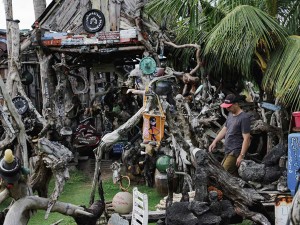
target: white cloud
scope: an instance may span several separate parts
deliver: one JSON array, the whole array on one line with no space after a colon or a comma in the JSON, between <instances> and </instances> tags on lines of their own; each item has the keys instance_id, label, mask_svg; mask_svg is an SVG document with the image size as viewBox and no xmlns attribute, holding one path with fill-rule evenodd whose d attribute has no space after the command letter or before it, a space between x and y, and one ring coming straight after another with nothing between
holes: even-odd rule
<instances>
[{"instance_id":1,"label":"white cloud","mask_svg":"<svg viewBox=\"0 0 300 225\"><path fill-rule=\"evenodd\" d=\"M31 0L12 0L13 8L13 19L17 19L21 21L20 22L19 25L20 29L31 29L31 26L34 22L34 18L33 1ZM6 29L6 26L5 13L3 0L0 0L0 29ZM47 4L48 5L51 1L52 0L46 0Z\"/></svg>"}]
</instances>

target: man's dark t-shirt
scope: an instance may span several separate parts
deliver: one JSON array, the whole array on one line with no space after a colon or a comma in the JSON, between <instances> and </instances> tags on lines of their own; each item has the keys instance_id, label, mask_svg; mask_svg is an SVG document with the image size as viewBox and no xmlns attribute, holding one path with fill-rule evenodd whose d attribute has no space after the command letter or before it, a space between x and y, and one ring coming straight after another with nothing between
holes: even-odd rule
<instances>
[{"instance_id":1,"label":"man's dark t-shirt","mask_svg":"<svg viewBox=\"0 0 300 225\"><path fill-rule=\"evenodd\" d=\"M242 111L239 115L235 116L232 115L232 113L229 113L227 120L225 124L227 131L225 137L225 154L234 154L232 155L237 156L239 155L242 148L243 138L242 134L250 133L250 119L248 114Z\"/></svg>"}]
</instances>

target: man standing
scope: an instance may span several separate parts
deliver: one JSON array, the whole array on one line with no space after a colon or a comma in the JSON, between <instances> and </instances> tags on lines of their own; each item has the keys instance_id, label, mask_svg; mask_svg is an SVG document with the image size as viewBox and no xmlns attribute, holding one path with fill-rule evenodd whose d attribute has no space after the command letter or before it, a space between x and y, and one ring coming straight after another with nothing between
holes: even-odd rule
<instances>
[{"instance_id":1,"label":"man standing","mask_svg":"<svg viewBox=\"0 0 300 225\"><path fill-rule=\"evenodd\" d=\"M216 144L220 141L225 137L225 141L224 145L225 155L222 161L222 165L224 169L233 175L238 176L238 168L246 153L249 147L250 143L250 119L248 115L241 109L238 103L238 98L232 94L228 94L221 106L222 108L226 108L229 112L225 125L218 134L217 136L209 147L209 152L211 152L216 148Z\"/></svg>"}]
</instances>

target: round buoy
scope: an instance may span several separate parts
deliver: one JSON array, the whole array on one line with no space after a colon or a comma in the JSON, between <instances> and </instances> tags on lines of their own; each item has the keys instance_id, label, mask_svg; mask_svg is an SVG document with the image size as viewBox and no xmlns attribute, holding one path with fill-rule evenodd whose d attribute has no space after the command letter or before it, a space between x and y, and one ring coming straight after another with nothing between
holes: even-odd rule
<instances>
[{"instance_id":1,"label":"round buoy","mask_svg":"<svg viewBox=\"0 0 300 225\"><path fill-rule=\"evenodd\" d=\"M157 160L156 163L156 167L158 171L162 173L166 173L166 170L169 166L171 162L171 157L167 155L162 155L164 156L160 156Z\"/></svg>"},{"instance_id":2,"label":"round buoy","mask_svg":"<svg viewBox=\"0 0 300 225\"><path fill-rule=\"evenodd\" d=\"M112 205L116 213L123 214L127 214L131 212L132 211L133 203L133 197L131 193L127 192L118 192L114 197L113 196Z\"/></svg>"}]
</instances>

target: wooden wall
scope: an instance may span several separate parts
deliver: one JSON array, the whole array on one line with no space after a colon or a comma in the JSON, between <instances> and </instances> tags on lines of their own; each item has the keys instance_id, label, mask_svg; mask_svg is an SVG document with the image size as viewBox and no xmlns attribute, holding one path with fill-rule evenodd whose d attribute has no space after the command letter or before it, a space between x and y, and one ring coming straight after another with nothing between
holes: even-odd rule
<instances>
[{"instance_id":1,"label":"wooden wall","mask_svg":"<svg viewBox=\"0 0 300 225\"><path fill-rule=\"evenodd\" d=\"M40 26L45 29L54 31L59 32L65 32L69 31L75 34L86 33L83 27L82 22L83 17L85 13L91 9L98 9L104 14L105 18L105 25L102 30L103 32L116 31L127 29L135 27L134 21L124 17L122 19L122 9L128 12L128 1L118 0L61 0L56 3L52 8L53 9L48 9L48 13L40 22Z\"/></svg>"}]
</instances>

